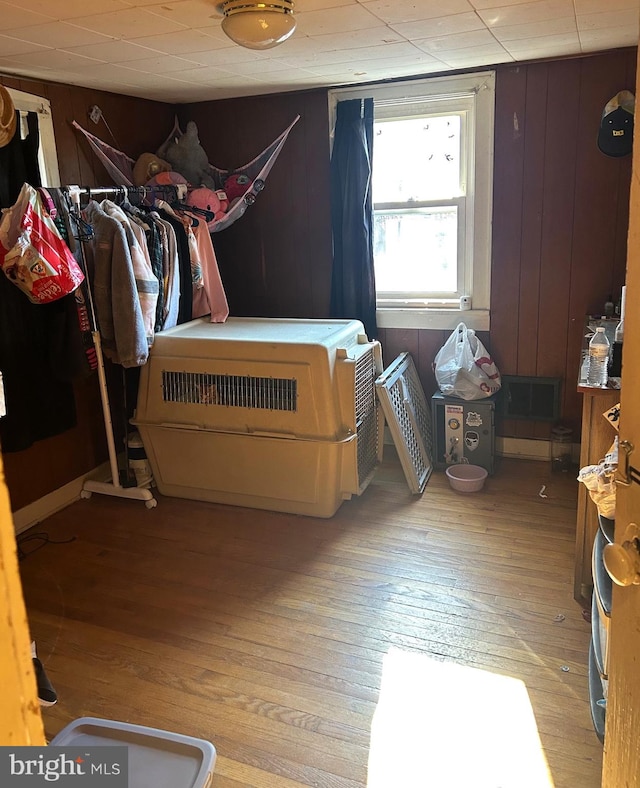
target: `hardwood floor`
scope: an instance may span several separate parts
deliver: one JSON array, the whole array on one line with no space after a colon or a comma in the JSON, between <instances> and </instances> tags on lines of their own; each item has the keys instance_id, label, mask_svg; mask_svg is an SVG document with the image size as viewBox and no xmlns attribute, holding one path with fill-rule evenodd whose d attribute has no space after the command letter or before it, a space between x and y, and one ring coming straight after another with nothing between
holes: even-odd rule
<instances>
[{"instance_id":1,"label":"hardwood floor","mask_svg":"<svg viewBox=\"0 0 640 788\"><path fill-rule=\"evenodd\" d=\"M591 725L587 687L587 660L590 629L572 595L577 484L573 475L550 474L548 464L503 459L481 493L465 495L450 491L443 473L434 472L423 496L411 496L392 448L385 447L386 459L366 493L344 504L332 519L326 520L161 497L151 512L136 502L95 495L60 512L25 534L46 533L52 541L26 556L20 565L31 629L41 658L60 696L57 706L42 710L48 739L71 720L88 715L158 727L210 740L218 752L213 788L295 788L359 788L366 785L371 722L379 694L383 656L394 646L519 679L526 685L555 788L595 788L600 785L601 747ZM453 788L428 781L429 741L425 741L425 787ZM43 542L34 538L21 543L25 553ZM548 497L537 495L543 483Z\"/></svg>"}]
</instances>

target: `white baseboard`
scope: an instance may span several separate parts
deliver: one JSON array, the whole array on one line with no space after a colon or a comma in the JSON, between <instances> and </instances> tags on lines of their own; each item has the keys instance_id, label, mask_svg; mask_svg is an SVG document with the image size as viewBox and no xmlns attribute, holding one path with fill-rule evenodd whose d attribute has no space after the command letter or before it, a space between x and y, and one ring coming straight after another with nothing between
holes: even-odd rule
<instances>
[{"instance_id":1,"label":"white baseboard","mask_svg":"<svg viewBox=\"0 0 640 788\"><path fill-rule=\"evenodd\" d=\"M550 461L550 454L551 448L550 441L546 440L526 439L507 437L496 437L495 442L495 452L497 456L540 461ZM572 446L572 461L578 464L580 455L580 444L573 443ZM385 424L384 437L384 445L393 445L392 435Z\"/></svg>"},{"instance_id":2,"label":"white baseboard","mask_svg":"<svg viewBox=\"0 0 640 788\"><path fill-rule=\"evenodd\" d=\"M496 455L504 457L510 457L522 459L545 461L550 461L551 453L551 442L547 440L526 439L505 437L496 437ZM580 444L573 443L572 446L572 461L578 464L580 455Z\"/></svg>"},{"instance_id":3,"label":"white baseboard","mask_svg":"<svg viewBox=\"0 0 640 788\"><path fill-rule=\"evenodd\" d=\"M14 529L17 535L78 500L84 483L87 478L109 478L110 472L109 463L105 463L97 468L73 480L62 487L48 494L13 513Z\"/></svg>"}]
</instances>

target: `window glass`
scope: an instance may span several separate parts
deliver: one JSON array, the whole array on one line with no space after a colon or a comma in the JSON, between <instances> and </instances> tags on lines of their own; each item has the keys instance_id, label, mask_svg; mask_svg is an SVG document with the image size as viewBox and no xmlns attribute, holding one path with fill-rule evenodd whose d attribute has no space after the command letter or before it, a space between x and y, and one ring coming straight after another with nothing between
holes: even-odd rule
<instances>
[{"instance_id":1,"label":"window glass","mask_svg":"<svg viewBox=\"0 0 640 788\"><path fill-rule=\"evenodd\" d=\"M409 202L455 197L461 194L460 169L460 115L447 115L395 120L385 120L374 123L373 186L374 203Z\"/></svg>"},{"instance_id":2,"label":"window glass","mask_svg":"<svg viewBox=\"0 0 640 788\"><path fill-rule=\"evenodd\" d=\"M409 295L414 290L416 295L431 292L454 294L458 288L457 249L458 211L457 206L447 207L421 208L413 211L376 211L374 215L374 248L376 287L378 292L393 293Z\"/></svg>"}]
</instances>

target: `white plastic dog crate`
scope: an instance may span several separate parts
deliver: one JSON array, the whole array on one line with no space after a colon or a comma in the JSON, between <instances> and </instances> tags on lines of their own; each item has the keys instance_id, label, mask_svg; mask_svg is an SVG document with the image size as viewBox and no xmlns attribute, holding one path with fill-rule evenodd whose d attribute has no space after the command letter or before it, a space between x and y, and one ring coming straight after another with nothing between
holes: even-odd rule
<instances>
[{"instance_id":1,"label":"white plastic dog crate","mask_svg":"<svg viewBox=\"0 0 640 788\"><path fill-rule=\"evenodd\" d=\"M382 455L383 415L376 401L375 380L381 369L380 343L368 340L360 321L250 318L231 318L224 324L213 324L204 317L158 334L141 374L136 420L159 492L166 495L324 517L332 516L344 500L364 492Z\"/></svg>"}]
</instances>

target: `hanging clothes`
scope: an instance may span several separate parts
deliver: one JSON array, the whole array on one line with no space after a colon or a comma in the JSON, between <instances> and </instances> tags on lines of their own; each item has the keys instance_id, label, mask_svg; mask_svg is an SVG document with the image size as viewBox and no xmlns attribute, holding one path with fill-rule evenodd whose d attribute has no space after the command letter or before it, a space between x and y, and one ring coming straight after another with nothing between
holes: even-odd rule
<instances>
[{"instance_id":1,"label":"hanging clothes","mask_svg":"<svg viewBox=\"0 0 640 788\"><path fill-rule=\"evenodd\" d=\"M183 222L174 215L163 208L157 208L157 212L172 228L176 237L179 274L179 302L177 323L181 324L193 320L193 301L191 279L191 264L188 239Z\"/></svg>"},{"instance_id":2,"label":"hanging clothes","mask_svg":"<svg viewBox=\"0 0 640 788\"><path fill-rule=\"evenodd\" d=\"M194 228L203 274L203 285L200 289L194 287L193 298L193 317L200 317L210 313L212 322L221 323L226 321L229 315L228 303L220 275L217 261L210 233L205 223L201 221L198 226Z\"/></svg>"},{"instance_id":3,"label":"hanging clothes","mask_svg":"<svg viewBox=\"0 0 640 788\"><path fill-rule=\"evenodd\" d=\"M139 226L131 222L121 207L109 200L104 200L100 206L107 215L116 220L122 225L127 240L144 327L148 345L152 345L154 334L154 329L159 288L159 282L152 270L143 230Z\"/></svg>"},{"instance_id":4,"label":"hanging clothes","mask_svg":"<svg viewBox=\"0 0 640 788\"><path fill-rule=\"evenodd\" d=\"M154 327L155 333L163 328L163 317L165 301L165 296L163 262L163 253L161 232L149 215L127 201L120 206L132 222L136 222L142 229L145 234L149 263L152 271L159 284Z\"/></svg>"},{"instance_id":5,"label":"hanging clothes","mask_svg":"<svg viewBox=\"0 0 640 788\"><path fill-rule=\"evenodd\" d=\"M109 215L92 199L83 211L83 217L93 228L93 238L85 244L89 276L92 286L96 314L105 354L114 361L126 367L139 366L147 362L149 345L134 273L129 244L123 223Z\"/></svg>"}]
</instances>

